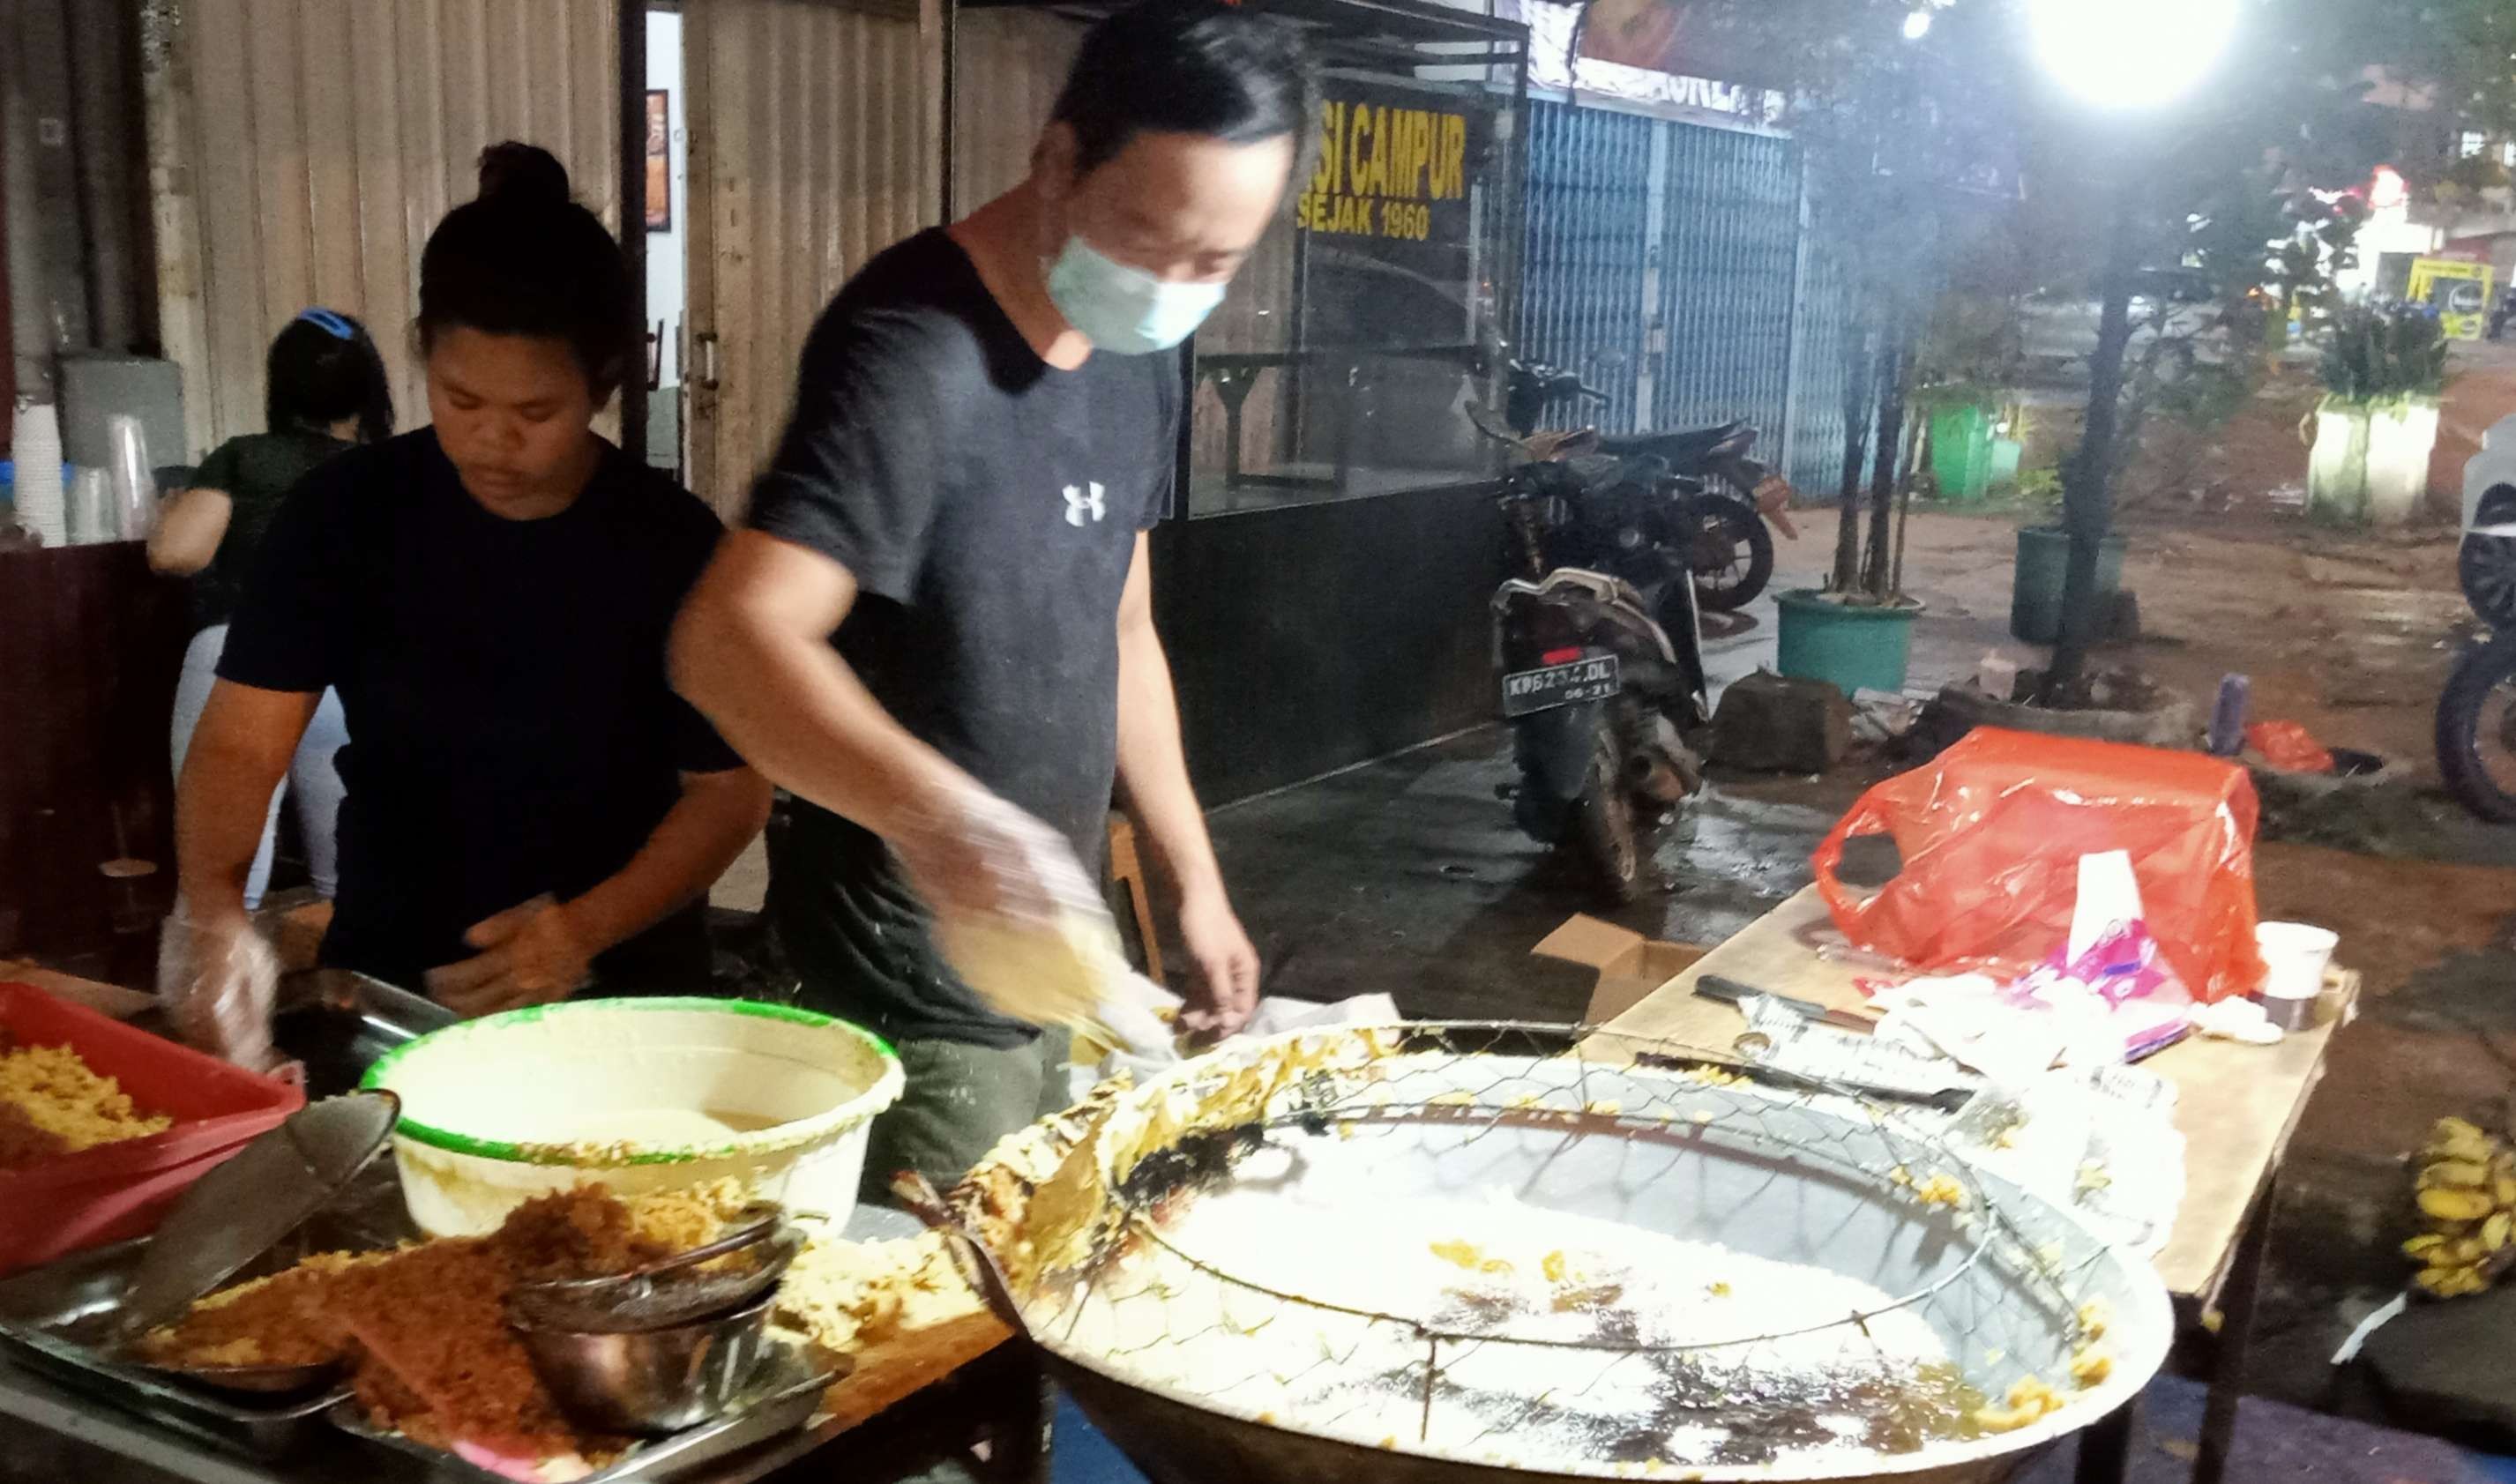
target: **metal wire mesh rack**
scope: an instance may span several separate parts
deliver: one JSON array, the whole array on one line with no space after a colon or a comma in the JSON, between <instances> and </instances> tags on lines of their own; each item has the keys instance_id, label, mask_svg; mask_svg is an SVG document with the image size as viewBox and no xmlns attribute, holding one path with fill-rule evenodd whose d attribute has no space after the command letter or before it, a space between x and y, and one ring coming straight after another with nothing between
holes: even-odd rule
<instances>
[{"instance_id":1,"label":"metal wire mesh rack","mask_svg":"<svg viewBox=\"0 0 2516 1484\"><path fill-rule=\"evenodd\" d=\"M1056 1355L1112 1380L1215 1412L1358 1444L1575 1473L1678 1465L1789 1470L1795 1461L1901 1458L1914 1464L2049 1428L2045 1412L2104 1400L2123 1371L2145 1376L2163 1353L2164 1303L2145 1266L2120 1262L2065 1213L1972 1167L1891 1105L1728 1056L1589 1029L1508 1023L1446 1023L1300 1035L1186 1068L1127 1094L1099 1151L1106 1213L1088 1259L1017 1293L1031 1332Z\"/></svg>"}]
</instances>

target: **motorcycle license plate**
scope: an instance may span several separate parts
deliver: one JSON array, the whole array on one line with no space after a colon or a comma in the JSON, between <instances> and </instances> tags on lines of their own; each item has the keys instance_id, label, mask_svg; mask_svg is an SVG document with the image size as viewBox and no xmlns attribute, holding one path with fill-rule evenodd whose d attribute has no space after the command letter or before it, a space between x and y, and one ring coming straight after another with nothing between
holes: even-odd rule
<instances>
[{"instance_id":1,"label":"motorcycle license plate","mask_svg":"<svg viewBox=\"0 0 2516 1484\"><path fill-rule=\"evenodd\" d=\"M1572 661L1505 675L1501 685L1505 718L1516 718L1565 705L1608 699L1619 692L1619 658L1613 653L1592 653Z\"/></svg>"}]
</instances>

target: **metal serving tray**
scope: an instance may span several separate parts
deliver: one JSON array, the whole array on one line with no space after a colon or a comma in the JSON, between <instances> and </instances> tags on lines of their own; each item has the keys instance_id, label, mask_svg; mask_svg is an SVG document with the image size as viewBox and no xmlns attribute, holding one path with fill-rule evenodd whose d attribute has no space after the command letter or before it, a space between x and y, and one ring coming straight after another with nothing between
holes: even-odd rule
<instances>
[{"instance_id":1,"label":"metal serving tray","mask_svg":"<svg viewBox=\"0 0 2516 1484\"><path fill-rule=\"evenodd\" d=\"M638 1445L618 1463L584 1478L580 1484L623 1484L635 1480L657 1484L683 1477L704 1464L733 1456L800 1428L813 1417L822 1393L840 1373L814 1365L800 1346L775 1341L752 1380L729 1413L713 1422ZM370 1422L355 1399L341 1399L323 1413L332 1424L354 1436L424 1461L432 1465L432 1477L493 1484L511 1484L507 1477Z\"/></svg>"},{"instance_id":2,"label":"metal serving tray","mask_svg":"<svg viewBox=\"0 0 2516 1484\"><path fill-rule=\"evenodd\" d=\"M120 1297L148 1243L143 1238L85 1251L0 1281L0 1343L27 1367L88 1396L124 1408L184 1434L265 1458L279 1458L321 1429L322 1412L349 1393L344 1385L298 1396L254 1399L226 1395L185 1383L161 1372L117 1361L90 1343L112 1329Z\"/></svg>"},{"instance_id":3,"label":"metal serving tray","mask_svg":"<svg viewBox=\"0 0 2516 1484\"><path fill-rule=\"evenodd\" d=\"M328 1407L349 1393L345 1385L299 1396L250 1398L202 1388L151 1369L115 1360L105 1347L120 1317L120 1299L151 1239L144 1237L84 1251L0 1280L0 1344L38 1372L75 1389L198 1438L272 1459L301 1444ZM410 1222L392 1161L379 1159L360 1172L328 1208L234 1276L236 1282L280 1271L314 1252L386 1250L420 1235Z\"/></svg>"}]
</instances>

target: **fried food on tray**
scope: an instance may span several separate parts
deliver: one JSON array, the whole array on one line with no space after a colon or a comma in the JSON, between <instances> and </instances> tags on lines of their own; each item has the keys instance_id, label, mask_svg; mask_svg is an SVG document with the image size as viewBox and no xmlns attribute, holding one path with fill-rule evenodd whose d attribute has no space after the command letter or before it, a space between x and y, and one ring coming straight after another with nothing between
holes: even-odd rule
<instances>
[{"instance_id":1,"label":"fried food on tray","mask_svg":"<svg viewBox=\"0 0 2516 1484\"><path fill-rule=\"evenodd\" d=\"M958 1271L941 1234L929 1231L910 1238L869 1243L817 1239L804 1248L781 1280L774 1313L825 1348L847 1354L985 1312L985 1301Z\"/></svg>"},{"instance_id":2,"label":"fried food on tray","mask_svg":"<svg viewBox=\"0 0 2516 1484\"><path fill-rule=\"evenodd\" d=\"M143 1113L112 1077L96 1074L69 1046L20 1046L0 1030L0 1170L19 1169L37 1161L101 1145L159 1134L172 1126L169 1117Z\"/></svg>"},{"instance_id":3,"label":"fried food on tray","mask_svg":"<svg viewBox=\"0 0 2516 1484\"><path fill-rule=\"evenodd\" d=\"M374 1421L434 1446L542 1460L600 1457L625 1447L624 1440L581 1434L564 1419L506 1322L506 1297L520 1282L613 1274L662 1258L717 1236L720 1221L740 1204L740 1191L729 1186L623 1202L594 1185L528 1201L488 1236L431 1240L385 1254L313 1256L281 1274L227 1289L200 1301L180 1321L146 1338L143 1352L159 1363L193 1365L348 1361L358 1399Z\"/></svg>"}]
</instances>

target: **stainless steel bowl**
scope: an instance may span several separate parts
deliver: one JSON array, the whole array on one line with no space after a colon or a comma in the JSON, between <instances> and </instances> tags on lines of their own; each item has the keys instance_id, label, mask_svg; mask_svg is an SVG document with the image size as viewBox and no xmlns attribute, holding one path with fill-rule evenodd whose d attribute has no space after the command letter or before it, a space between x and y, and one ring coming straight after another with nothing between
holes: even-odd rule
<instances>
[{"instance_id":1,"label":"stainless steel bowl","mask_svg":"<svg viewBox=\"0 0 2516 1484\"><path fill-rule=\"evenodd\" d=\"M727 1411L769 1349L764 1326L774 1296L765 1296L737 1309L669 1327L631 1333L592 1333L512 1324L539 1376L566 1416L584 1427L607 1432L651 1434L678 1431L709 1421Z\"/></svg>"}]
</instances>

